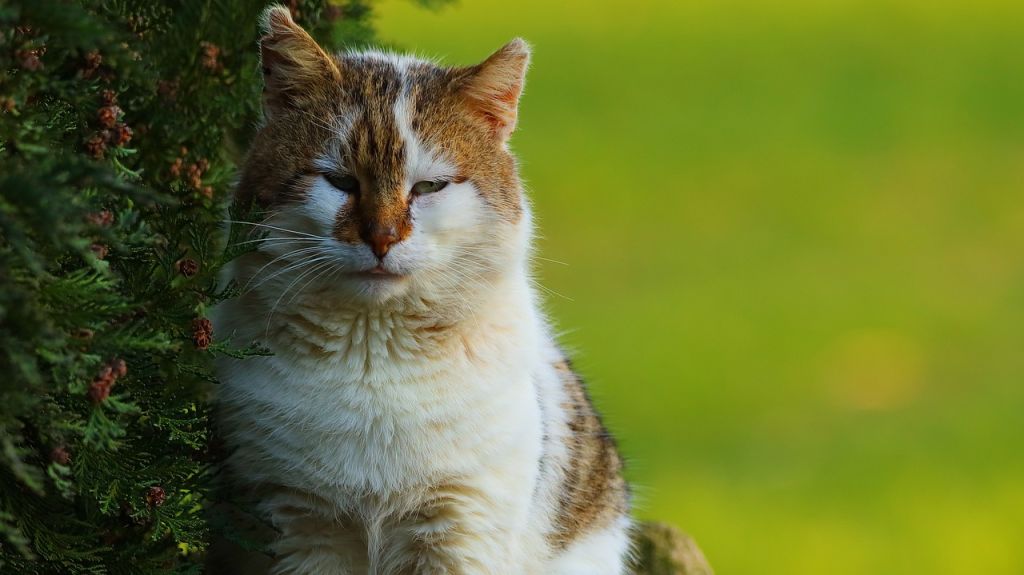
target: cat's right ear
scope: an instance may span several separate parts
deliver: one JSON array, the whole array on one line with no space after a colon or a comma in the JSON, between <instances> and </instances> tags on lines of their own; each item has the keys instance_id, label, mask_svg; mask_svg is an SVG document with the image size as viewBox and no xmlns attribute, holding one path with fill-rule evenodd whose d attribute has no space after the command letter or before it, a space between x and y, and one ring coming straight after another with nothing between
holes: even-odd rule
<instances>
[{"instance_id":1,"label":"cat's right ear","mask_svg":"<svg viewBox=\"0 0 1024 575\"><path fill-rule=\"evenodd\" d=\"M293 21L290 11L285 7L276 4L265 11L261 19L263 34L260 40L260 56L264 82L263 99L265 113L269 116L283 108L302 108L314 101L326 97L328 92L340 81L340 72L336 63L316 42L307 32Z\"/></svg>"}]
</instances>

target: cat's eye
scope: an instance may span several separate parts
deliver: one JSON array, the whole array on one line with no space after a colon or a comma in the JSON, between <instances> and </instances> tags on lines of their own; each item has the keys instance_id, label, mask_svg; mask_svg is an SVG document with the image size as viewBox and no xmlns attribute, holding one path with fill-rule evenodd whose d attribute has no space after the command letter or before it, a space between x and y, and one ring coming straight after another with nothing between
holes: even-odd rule
<instances>
[{"instance_id":1,"label":"cat's eye","mask_svg":"<svg viewBox=\"0 0 1024 575\"><path fill-rule=\"evenodd\" d=\"M445 188L449 182L441 180L437 181L423 181L417 182L412 186L411 193L415 195L423 195L437 192Z\"/></svg>"},{"instance_id":2,"label":"cat's eye","mask_svg":"<svg viewBox=\"0 0 1024 575\"><path fill-rule=\"evenodd\" d=\"M359 180L353 176L345 174L338 174L326 173L322 175L330 185L348 194L356 194L359 190Z\"/></svg>"}]
</instances>

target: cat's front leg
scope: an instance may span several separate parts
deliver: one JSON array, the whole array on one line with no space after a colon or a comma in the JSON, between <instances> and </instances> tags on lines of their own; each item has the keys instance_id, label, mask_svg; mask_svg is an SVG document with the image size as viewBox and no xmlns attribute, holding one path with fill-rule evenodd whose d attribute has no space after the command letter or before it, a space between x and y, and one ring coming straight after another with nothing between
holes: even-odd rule
<instances>
[{"instance_id":1,"label":"cat's front leg","mask_svg":"<svg viewBox=\"0 0 1024 575\"><path fill-rule=\"evenodd\" d=\"M421 547L414 568L408 571L412 575L544 575L537 557L531 557L518 553L509 553L508 544L517 535L509 532L496 532L482 536L478 534L466 536L459 534L440 544Z\"/></svg>"},{"instance_id":2,"label":"cat's front leg","mask_svg":"<svg viewBox=\"0 0 1024 575\"><path fill-rule=\"evenodd\" d=\"M331 524L312 518L306 518L292 523L272 546L272 550L275 557L269 575L365 575L369 570L365 542L353 531L336 524Z\"/></svg>"},{"instance_id":3,"label":"cat's front leg","mask_svg":"<svg viewBox=\"0 0 1024 575\"><path fill-rule=\"evenodd\" d=\"M508 498L518 490L493 493L463 483L436 488L418 514L393 526L386 537L389 541L379 563L381 573L400 573L404 575L541 575L544 551L534 544L538 537L525 530L525 503Z\"/></svg>"},{"instance_id":4,"label":"cat's front leg","mask_svg":"<svg viewBox=\"0 0 1024 575\"><path fill-rule=\"evenodd\" d=\"M268 575L365 575L369 569L366 542L361 530L341 514L330 513L331 505L308 495L288 490L281 490L266 502L264 507L269 513L272 523L280 534L270 548L275 558Z\"/></svg>"}]
</instances>

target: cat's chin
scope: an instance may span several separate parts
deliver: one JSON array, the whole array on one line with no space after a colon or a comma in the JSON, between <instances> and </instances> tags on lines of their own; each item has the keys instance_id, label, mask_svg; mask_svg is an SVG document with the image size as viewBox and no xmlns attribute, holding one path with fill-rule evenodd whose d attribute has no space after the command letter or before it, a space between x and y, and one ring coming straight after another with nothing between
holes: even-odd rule
<instances>
[{"instance_id":1,"label":"cat's chin","mask_svg":"<svg viewBox=\"0 0 1024 575\"><path fill-rule=\"evenodd\" d=\"M367 281L394 281L407 279L408 275L389 271L379 265L371 269L355 272L349 272L347 275L352 278Z\"/></svg>"},{"instance_id":2,"label":"cat's chin","mask_svg":"<svg viewBox=\"0 0 1024 575\"><path fill-rule=\"evenodd\" d=\"M383 303L400 296L408 290L409 275L386 272L377 269L345 274L338 283L338 288L354 300L369 303Z\"/></svg>"}]
</instances>

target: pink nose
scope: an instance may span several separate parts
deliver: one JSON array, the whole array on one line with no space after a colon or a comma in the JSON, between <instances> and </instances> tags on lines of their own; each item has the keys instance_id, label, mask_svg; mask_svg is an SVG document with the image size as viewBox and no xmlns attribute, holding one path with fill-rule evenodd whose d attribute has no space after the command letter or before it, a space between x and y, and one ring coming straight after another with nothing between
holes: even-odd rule
<instances>
[{"instance_id":1,"label":"pink nose","mask_svg":"<svg viewBox=\"0 0 1024 575\"><path fill-rule=\"evenodd\" d=\"M375 225L370 228L365 230L361 237L369 246L378 259L383 259L393 245L399 241L398 233L394 226Z\"/></svg>"}]
</instances>

